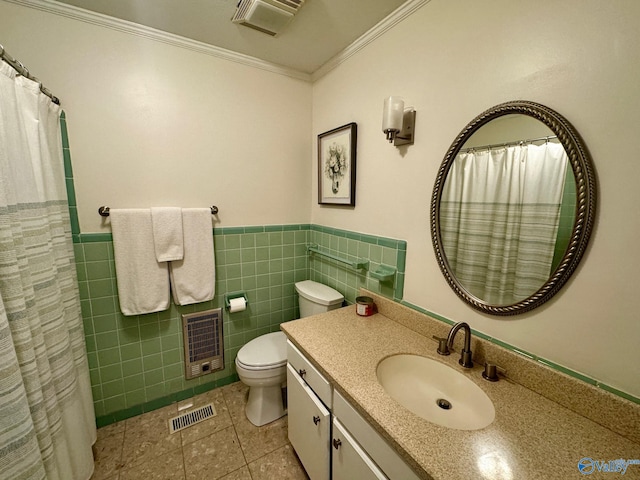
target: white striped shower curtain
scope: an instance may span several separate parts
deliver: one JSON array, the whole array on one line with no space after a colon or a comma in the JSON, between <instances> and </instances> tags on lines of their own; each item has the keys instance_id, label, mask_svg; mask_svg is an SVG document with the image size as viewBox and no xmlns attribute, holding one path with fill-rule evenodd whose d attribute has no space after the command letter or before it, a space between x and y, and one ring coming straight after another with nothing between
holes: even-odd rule
<instances>
[{"instance_id":1,"label":"white striped shower curtain","mask_svg":"<svg viewBox=\"0 0 640 480\"><path fill-rule=\"evenodd\" d=\"M440 218L443 250L455 276L470 294L490 304L499 305L510 305L530 297L548 280L553 259L568 157L561 144L548 143L543 145L522 145L461 153L456 157L448 174L440 205Z\"/></svg>"},{"instance_id":2,"label":"white striped shower curtain","mask_svg":"<svg viewBox=\"0 0 640 480\"><path fill-rule=\"evenodd\" d=\"M65 183L59 120L60 108L38 90L40 85L17 74L3 60L0 64L0 480L40 479L59 480L87 480L93 472L92 445L97 438L70 228L70 223Z\"/></svg>"}]
</instances>

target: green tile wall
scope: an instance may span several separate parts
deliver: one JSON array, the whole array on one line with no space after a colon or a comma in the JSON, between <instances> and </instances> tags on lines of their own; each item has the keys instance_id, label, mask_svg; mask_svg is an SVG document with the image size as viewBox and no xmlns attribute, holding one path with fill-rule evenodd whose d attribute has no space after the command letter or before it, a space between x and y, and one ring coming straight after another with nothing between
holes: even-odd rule
<instances>
[{"instance_id":1,"label":"green tile wall","mask_svg":"<svg viewBox=\"0 0 640 480\"><path fill-rule=\"evenodd\" d=\"M279 323L297 318L297 298L294 294L294 283L308 278L308 256L306 250L309 233L308 225L220 229L214 230L214 246L216 258L216 296L212 301L184 307L172 305L168 311L128 317L119 312L113 245L110 240L104 242L104 235L82 234L74 246L96 415L102 424L118 417L162 402L166 403L191 396L199 390L205 390L237 379L233 362L239 348L258 335L279 330ZM224 293L244 290L248 300L248 310L233 314L223 313L224 322L225 370L189 380L184 379L184 351L180 315L224 306Z\"/></svg>"},{"instance_id":2,"label":"green tile wall","mask_svg":"<svg viewBox=\"0 0 640 480\"><path fill-rule=\"evenodd\" d=\"M402 292L398 287L404 274L404 256L406 249L404 242L307 225L227 228L213 229L216 264L216 295L213 301L185 307L172 305L168 311L128 317L119 312L113 244L108 234L78 234L74 245L95 409L100 424L105 424L194 394L237 379L233 361L239 349L250 340L265 333L279 330L280 323L298 318L298 307L294 284L313 277L336 288L353 304L358 287L364 286L393 298ZM224 306L224 293L245 291L248 301L247 311L231 314L224 312L225 370L189 380L184 379L184 351L180 315ZM338 254L370 257L372 267L380 263L400 267L395 282L385 285L360 272L352 271L309 255L306 248L310 242L334 247Z\"/></svg>"},{"instance_id":3,"label":"green tile wall","mask_svg":"<svg viewBox=\"0 0 640 480\"><path fill-rule=\"evenodd\" d=\"M317 254L311 254L310 259L310 279L326 284L339 291L344 295L348 303L354 303L359 288L365 288L398 301L402 301L406 259L406 242L327 227L311 225L311 243L315 244L323 251L350 260L361 258L370 260L368 269L357 270L348 265ZM370 272L375 271L381 265L397 268L397 272L391 280L382 282L372 276Z\"/></svg>"}]
</instances>

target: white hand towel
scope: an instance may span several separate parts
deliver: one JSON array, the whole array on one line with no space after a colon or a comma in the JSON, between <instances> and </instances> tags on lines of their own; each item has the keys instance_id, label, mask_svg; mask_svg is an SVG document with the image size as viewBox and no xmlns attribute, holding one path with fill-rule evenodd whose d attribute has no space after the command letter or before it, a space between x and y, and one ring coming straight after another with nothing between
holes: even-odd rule
<instances>
[{"instance_id":1,"label":"white hand towel","mask_svg":"<svg viewBox=\"0 0 640 480\"><path fill-rule=\"evenodd\" d=\"M184 244L184 260L170 262L171 289L174 301L177 305L186 305L203 302L213 299L215 292L215 263L211 216L211 210L207 208L195 208L191 209L182 209L182 213Z\"/></svg>"},{"instance_id":2,"label":"white hand towel","mask_svg":"<svg viewBox=\"0 0 640 480\"><path fill-rule=\"evenodd\" d=\"M114 248L117 283L120 307L124 315L135 315L167 310L170 304L168 263L157 263L154 252L151 213L149 209L110 209L110 215Z\"/></svg>"},{"instance_id":3,"label":"white hand towel","mask_svg":"<svg viewBox=\"0 0 640 480\"><path fill-rule=\"evenodd\" d=\"M156 261L161 262L165 262L179 260L183 260L183 239L182 212L181 208L175 207L152 207L151 212Z\"/></svg>"}]
</instances>

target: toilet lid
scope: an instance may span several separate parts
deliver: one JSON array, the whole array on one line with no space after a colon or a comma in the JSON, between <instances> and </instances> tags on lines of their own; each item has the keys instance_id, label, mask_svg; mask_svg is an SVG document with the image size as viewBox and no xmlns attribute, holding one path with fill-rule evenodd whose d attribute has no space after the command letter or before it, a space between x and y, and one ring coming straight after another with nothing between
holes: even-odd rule
<instances>
[{"instance_id":1,"label":"toilet lid","mask_svg":"<svg viewBox=\"0 0 640 480\"><path fill-rule=\"evenodd\" d=\"M310 280L306 280L295 283L295 288L299 295L311 301L320 305L331 305L340 304L343 302L344 298L342 294L336 290L326 285Z\"/></svg>"},{"instance_id":2,"label":"toilet lid","mask_svg":"<svg viewBox=\"0 0 640 480\"><path fill-rule=\"evenodd\" d=\"M240 349L237 355L237 361L250 368L262 368L281 365L286 363L286 335L282 332L274 332L257 337L246 344Z\"/></svg>"}]
</instances>

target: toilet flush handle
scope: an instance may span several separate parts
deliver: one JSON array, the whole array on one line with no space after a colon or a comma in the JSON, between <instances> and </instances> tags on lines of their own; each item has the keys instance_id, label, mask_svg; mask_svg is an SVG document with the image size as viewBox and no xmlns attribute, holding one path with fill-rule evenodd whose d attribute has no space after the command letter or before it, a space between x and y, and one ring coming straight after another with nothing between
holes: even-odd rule
<instances>
[{"instance_id":1,"label":"toilet flush handle","mask_svg":"<svg viewBox=\"0 0 640 480\"><path fill-rule=\"evenodd\" d=\"M304 369L299 369L299 371L298 372L301 377L305 377L303 376L306 375L306 370Z\"/></svg>"}]
</instances>

